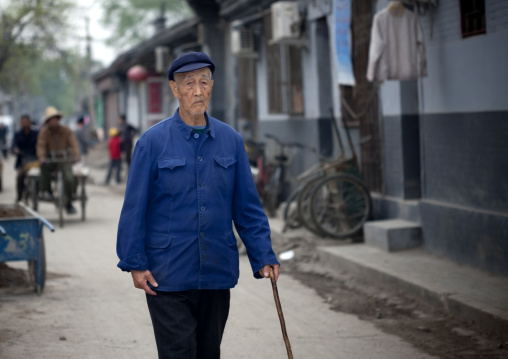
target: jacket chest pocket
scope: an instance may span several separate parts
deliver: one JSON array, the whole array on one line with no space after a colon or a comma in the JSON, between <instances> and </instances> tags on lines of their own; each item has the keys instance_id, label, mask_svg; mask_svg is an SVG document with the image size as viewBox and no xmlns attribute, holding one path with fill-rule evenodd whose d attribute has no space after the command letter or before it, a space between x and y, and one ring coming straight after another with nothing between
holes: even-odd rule
<instances>
[{"instance_id":1,"label":"jacket chest pocket","mask_svg":"<svg viewBox=\"0 0 508 359\"><path fill-rule=\"evenodd\" d=\"M178 191L183 185L188 183L188 180L185 178L186 174L185 172L186 164L185 158L172 158L170 159L162 159L158 161L159 177L157 181L162 191L166 193L174 193Z\"/></svg>"},{"instance_id":2,"label":"jacket chest pocket","mask_svg":"<svg viewBox=\"0 0 508 359\"><path fill-rule=\"evenodd\" d=\"M231 156L214 156L214 178L220 186L230 189L234 186L235 177L236 159Z\"/></svg>"}]
</instances>

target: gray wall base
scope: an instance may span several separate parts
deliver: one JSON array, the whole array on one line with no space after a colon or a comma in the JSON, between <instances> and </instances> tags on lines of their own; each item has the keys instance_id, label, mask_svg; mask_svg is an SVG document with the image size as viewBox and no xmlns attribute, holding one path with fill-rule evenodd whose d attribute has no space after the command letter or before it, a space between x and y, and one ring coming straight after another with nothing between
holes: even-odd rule
<instances>
[{"instance_id":1,"label":"gray wall base","mask_svg":"<svg viewBox=\"0 0 508 359\"><path fill-rule=\"evenodd\" d=\"M364 227L364 239L366 244L389 252L393 252L418 247L422 245L422 235L421 226L417 223L399 219L394 219L390 220L386 220L367 222Z\"/></svg>"},{"instance_id":2,"label":"gray wall base","mask_svg":"<svg viewBox=\"0 0 508 359\"><path fill-rule=\"evenodd\" d=\"M422 222L425 249L430 253L447 257L457 262L485 270L497 275L508 276L508 248L507 244L508 234L508 216L504 213L482 211L472 208L453 206L442 202L423 200L419 204Z\"/></svg>"},{"instance_id":3,"label":"gray wall base","mask_svg":"<svg viewBox=\"0 0 508 359\"><path fill-rule=\"evenodd\" d=\"M385 196L375 193L371 193L373 208L374 220L394 219L396 218L403 219L408 221L420 223L420 217L419 213L418 200L405 200L398 198Z\"/></svg>"}]
</instances>

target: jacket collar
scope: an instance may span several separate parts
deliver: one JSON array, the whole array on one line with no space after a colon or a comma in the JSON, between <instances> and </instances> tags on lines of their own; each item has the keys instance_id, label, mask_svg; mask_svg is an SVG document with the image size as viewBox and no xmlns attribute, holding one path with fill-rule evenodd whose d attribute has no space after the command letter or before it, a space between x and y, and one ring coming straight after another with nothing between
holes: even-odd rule
<instances>
[{"instance_id":1,"label":"jacket collar","mask_svg":"<svg viewBox=\"0 0 508 359\"><path fill-rule=\"evenodd\" d=\"M173 118L174 116L175 123L181 132L185 139L189 139L192 133L192 128L183 122L183 121L179 115L179 108L177 108L175 112ZM213 120L214 120L212 117L208 116L207 112L205 112L205 115L207 124L206 133L207 133L213 138L215 138L215 128Z\"/></svg>"}]
</instances>

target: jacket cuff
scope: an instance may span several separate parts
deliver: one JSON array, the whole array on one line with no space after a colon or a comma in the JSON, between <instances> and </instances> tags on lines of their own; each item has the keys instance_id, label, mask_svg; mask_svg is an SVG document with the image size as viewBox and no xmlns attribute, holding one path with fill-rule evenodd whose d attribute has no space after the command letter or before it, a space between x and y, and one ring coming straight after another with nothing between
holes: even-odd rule
<instances>
[{"instance_id":1,"label":"jacket cuff","mask_svg":"<svg viewBox=\"0 0 508 359\"><path fill-rule=\"evenodd\" d=\"M145 253L141 253L124 259L119 262L117 266L123 271L125 271L130 272L131 270L142 271L143 271L148 269L148 261L147 257Z\"/></svg>"}]
</instances>

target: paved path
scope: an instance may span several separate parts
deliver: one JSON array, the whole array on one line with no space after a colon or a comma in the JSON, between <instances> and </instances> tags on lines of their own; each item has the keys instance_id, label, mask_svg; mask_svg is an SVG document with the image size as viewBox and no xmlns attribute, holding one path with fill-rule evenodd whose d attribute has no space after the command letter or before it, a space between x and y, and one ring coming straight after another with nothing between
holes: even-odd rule
<instances>
[{"instance_id":1,"label":"paved path","mask_svg":"<svg viewBox=\"0 0 508 359\"><path fill-rule=\"evenodd\" d=\"M43 296L38 297L26 288L0 289L0 359L30 358L47 359L80 358L136 359L157 357L151 325L143 293L133 288L130 277L116 268L117 259L115 253L116 227L123 197L123 188L89 185L88 221L82 223L78 216L68 219L65 228L52 233L45 231L48 268L48 278ZM288 330L295 358L337 359L342 358L371 358L382 359L431 358L396 337L383 333L368 322L361 321L354 316L331 311L316 293L287 275L282 275L279 282L279 290ZM222 346L223 359L254 358L287 358L269 281L253 279L247 259L244 255L241 259L241 282L232 292L231 311ZM0 195L0 203L12 203L14 199L13 159L4 166L4 191ZM58 224L56 212L51 204L43 203L38 211L54 224ZM99 184L104 177L104 170L94 169L92 175ZM25 262L9 262L10 266L25 267Z\"/></svg>"}]
</instances>

